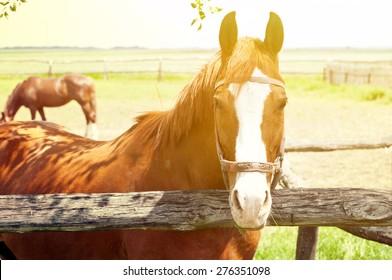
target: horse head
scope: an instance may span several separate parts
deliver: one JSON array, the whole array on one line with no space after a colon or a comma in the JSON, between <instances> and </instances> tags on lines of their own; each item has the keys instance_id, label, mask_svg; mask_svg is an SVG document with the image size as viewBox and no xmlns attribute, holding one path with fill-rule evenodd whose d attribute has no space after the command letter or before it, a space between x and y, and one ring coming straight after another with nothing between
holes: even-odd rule
<instances>
[{"instance_id":1,"label":"horse head","mask_svg":"<svg viewBox=\"0 0 392 280\"><path fill-rule=\"evenodd\" d=\"M2 114L2 116L0 120L0 123L4 123L10 121L14 120L15 112L12 108L10 109L7 102L7 105L4 111L0 113Z\"/></svg>"},{"instance_id":2,"label":"horse head","mask_svg":"<svg viewBox=\"0 0 392 280\"><path fill-rule=\"evenodd\" d=\"M1 112L0 124L3 123L7 122L6 121L6 117L4 112Z\"/></svg>"},{"instance_id":3,"label":"horse head","mask_svg":"<svg viewBox=\"0 0 392 280\"><path fill-rule=\"evenodd\" d=\"M230 191L230 205L233 218L239 227L257 229L261 228L265 225L271 209L271 190L276 184L280 173L283 156L284 124L284 110L287 100L284 84L278 70L278 55L283 43L283 25L278 15L271 12L264 41L253 38L237 38L237 26L234 11L224 18L221 25L219 37L222 63L220 77L216 84L214 97L215 130L217 147L223 176L226 186Z\"/></svg>"}]
</instances>

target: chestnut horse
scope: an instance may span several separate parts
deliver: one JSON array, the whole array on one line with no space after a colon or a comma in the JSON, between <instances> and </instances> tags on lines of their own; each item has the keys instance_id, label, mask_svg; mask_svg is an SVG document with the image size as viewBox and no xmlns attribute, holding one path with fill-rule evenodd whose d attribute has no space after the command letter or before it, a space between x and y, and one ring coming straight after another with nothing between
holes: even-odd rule
<instances>
[{"instance_id":1,"label":"chestnut horse","mask_svg":"<svg viewBox=\"0 0 392 280\"><path fill-rule=\"evenodd\" d=\"M283 82L278 70L278 54L283 44L283 28L280 18L271 12L264 41L248 37L237 39L237 26L234 12L227 14L222 21L219 38L221 51L186 85L173 109L163 112L152 112L139 116L135 125L116 139L106 142L97 142L65 132L55 125L44 122L11 122L0 126L0 194L87 193L102 193L213 189L230 189L229 201L233 218L238 227L205 229L192 231L122 230L95 232L48 232L25 234L0 234L1 238L18 258L23 259L252 259L258 246L261 230L265 225L271 209L271 183L273 176L280 169L279 156L284 127L284 109L287 99Z\"/></svg>"},{"instance_id":2,"label":"chestnut horse","mask_svg":"<svg viewBox=\"0 0 392 280\"><path fill-rule=\"evenodd\" d=\"M86 136L96 139L98 138L98 132L96 126L96 105L95 86L93 80L89 77L78 74L69 74L59 78L52 78L30 77L17 85L9 97L4 110L0 123L13 120L20 107L24 106L30 109L31 115L31 119L35 121L36 111L38 110L42 120L46 121L44 107L55 107L64 105L72 100L76 100L80 105L86 118L87 125L86 130Z\"/></svg>"}]
</instances>

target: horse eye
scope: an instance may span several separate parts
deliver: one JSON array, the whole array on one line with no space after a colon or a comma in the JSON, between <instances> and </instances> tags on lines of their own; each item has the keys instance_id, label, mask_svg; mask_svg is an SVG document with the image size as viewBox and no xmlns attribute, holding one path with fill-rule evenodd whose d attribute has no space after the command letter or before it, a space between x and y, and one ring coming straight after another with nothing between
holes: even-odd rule
<instances>
[{"instance_id":1,"label":"horse eye","mask_svg":"<svg viewBox=\"0 0 392 280\"><path fill-rule=\"evenodd\" d=\"M222 106L222 101L220 97L216 95L213 97L213 100L215 108L216 108L220 109Z\"/></svg>"},{"instance_id":2,"label":"horse eye","mask_svg":"<svg viewBox=\"0 0 392 280\"><path fill-rule=\"evenodd\" d=\"M288 102L288 98L287 97L283 99L282 102L282 106L281 104L282 109L286 107L284 106L286 106Z\"/></svg>"}]
</instances>

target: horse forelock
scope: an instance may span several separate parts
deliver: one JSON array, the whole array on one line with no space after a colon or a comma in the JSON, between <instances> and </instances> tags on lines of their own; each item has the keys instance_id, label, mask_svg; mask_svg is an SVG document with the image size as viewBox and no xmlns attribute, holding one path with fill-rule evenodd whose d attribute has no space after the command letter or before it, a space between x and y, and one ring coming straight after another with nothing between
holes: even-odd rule
<instances>
[{"instance_id":1,"label":"horse forelock","mask_svg":"<svg viewBox=\"0 0 392 280\"><path fill-rule=\"evenodd\" d=\"M280 75L278 69L277 58L272 55L261 40L255 38L245 37L238 40L232 54L229 58L227 62L225 77L225 81L227 84L234 83L242 83L249 80L256 67L264 73L271 77L279 79Z\"/></svg>"}]
</instances>

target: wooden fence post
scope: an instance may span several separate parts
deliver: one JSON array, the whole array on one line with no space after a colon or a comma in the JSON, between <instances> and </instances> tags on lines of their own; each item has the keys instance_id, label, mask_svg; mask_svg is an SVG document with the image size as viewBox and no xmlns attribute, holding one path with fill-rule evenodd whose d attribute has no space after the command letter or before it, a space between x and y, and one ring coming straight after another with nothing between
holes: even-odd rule
<instances>
[{"instance_id":1,"label":"wooden fence post","mask_svg":"<svg viewBox=\"0 0 392 280\"><path fill-rule=\"evenodd\" d=\"M162 81L163 80L162 71L162 59L160 56L159 60L158 73L158 82Z\"/></svg>"},{"instance_id":2,"label":"wooden fence post","mask_svg":"<svg viewBox=\"0 0 392 280\"><path fill-rule=\"evenodd\" d=\"M317 247L318 235L318 227L299 227L298 232L297 242L296 249L296 260L314 260L316 256Z\"/></svg>"},{"instance_id":3,"label":"wooden fence post","mask_svg":"<svg viewBox=\"0 0 392 280\"><path fill-rule=\"evenodd\" d=\"M333 70L331 68L329 71L329 82L332 84L334 84Z\"/></svg>"},{"instance_id":4,"label":"wooden fence post","mask_svg":"<svg viewBox=\"0 0 392 280\"><path fill-rule=\"evenodd\" d=\"M48 78L51 78L52 76L52 69L53 61L51 60L46 61L48 62Z\"/></svg>"},{"instance_id":5,"label":"wooden fence post","mask_svg":"<svg viewBox=\"0 0 392 280\"><path fill-rule=\"evenodd\" d=\"M318 227L310 227L304 226L306 227L298 227L298 233L296 247L296 260L311 260L315 259L317 249L318 235ZM286 168L281 178L281 182L282 186L286 188L299 189L304 189L308 188L302 181L301 179L294 174L289 166L286 161Z\"/></svg>"},{"instance_id":6,"label":"wooden fence post","mask_svg":"<svg viewBox=\"0 0 392 280\"><path fill-rule=\"evenodd\" d=\"M107 64L106 59L103 59L103 66L104 70L103 74L105 82L107 79L108 81L108 75Z\"/></svg>"}]
</instances>

